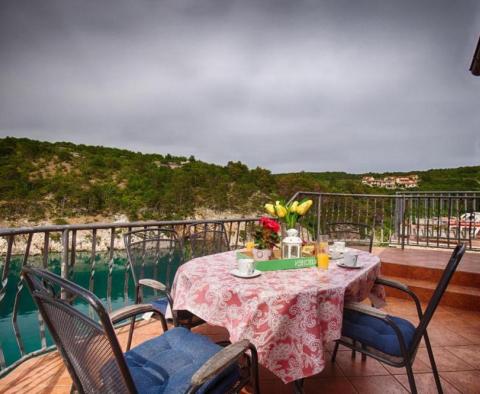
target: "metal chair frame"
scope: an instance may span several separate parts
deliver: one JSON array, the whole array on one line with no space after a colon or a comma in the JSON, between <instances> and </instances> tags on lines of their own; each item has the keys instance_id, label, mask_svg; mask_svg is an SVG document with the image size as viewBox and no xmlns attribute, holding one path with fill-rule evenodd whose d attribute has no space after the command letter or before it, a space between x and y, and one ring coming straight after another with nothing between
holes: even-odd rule
<instances>
[{"instance_id":1,"label":"metal chair frame","mask_svg":"<svg viewBox=\"0 0 480 394\"><path fill-rule=\"evenodd\" d=\"M416 385L412 367L421 339L424 338L438 392L443 393L439 375L427 331L427 327L453 275L465 252L465 244L458 244L454 250L432 297L427 306L425 312L422 311L421 305L419 300L415 293L402 283L382 278L378 278L376 283L397 289L406 293L414 300L418 315L420 321L415 331L413 342L409 348L407 348L404 338L399 328L387 313L378 309L370 307L364 304L356 303L347 303L344 308L366 314L370 316L383 321L393 329L399 342L401 353L400 357L389 356L373 348L370 348L364 344L357 344L357 342L344 337L337 341L332 356L332 362L334 362L340 344L358 352L362 353L362 358L366 355L392 366L397 367L405 367L407 372L410 388L413 394L417 393Z\"/></svg>"},{"instance_id":2,"label":"metal chair frame","mask_svg":"<svg viewBox=\"0 0 480 394\"><path fill-rule=\"evenodd\" d=\"M222 222L209 222L196 225L192 225L189 230L188 241L190 248L190 257L191 259L204 256L210 254L228 251L230 250L230 245L228 235L224 225ZM207 248L209 241L218 242L218 244L212 249Z\"/></svg>"},{"instance_id":3,"label":"metal chair frame","mask_svg":"<svg viewBox=\"0 0 480 394\"><path fill-rule=\"evenodd\" d=\"M154 279L144 278L138 278L135 272L136 258L133 253L133 246L142 246L143 248L141 259L141 264L144 264L145 260L150 256L146 247L146 243L152 243L157 246L153 251L155 260L165 256L160 256L160 243L167 243L171 249L171 252L176 251L181 254L182 263L185 261L183 241L173 229L169 228L160 228L156 229L143 229L130 232L124 235L124 240L129 266L135 286L135 301L137 305L143 302L142 287L152 288L155 291L161 291L166 297L172 313L173 326L182 326L189 329L205 322L188 311L175 311L173 308L173 299L170 292L173 279L169 277L171 273L171 267L167 266L167 273L166 284ZM130 326L127 344L127 349L130 349L136 319L132 319ZM167 264L171 263L170 259Z\"/></svg>"},{"instance_id":4,"label":"metal chair frame","mask_svg":"<svg viewBox=\"0 0 480 394\"><path fill-rule=\"evenodd\" d=\"M149 287L154 289L163 291L162 286L154 287L155 283L151 282L141 281L145 278L137 278L135 272L134 267L135 263L132 251L132 245L143 244L143 258L146 258L146 247L145 242L149 242L152 241L157 243L157 248L155 252L159 252L161 242L169 242L172 249L177 249L177 251L183 251L183 243L174 230L168 229L145 229L128 232L124 236L124 240L129 266L135 286L135 291L136 303L141 302L142 296L141 291L142 287ZM170 295L170 286L171 288L170 278L167 278L167 283L156 282L161 284L166 288L165 292L171 307L173 307L173 301ZM140 239L132 242L132 238L137 237ZM167 267L167 276L169 273L169 267Z\"/></svg>"},{"instance_id":5,"label":"metal chair frame","mask_svg":"<svg viewBox=\"0 0 480 394\"><path fill-rule=\"evenodd\" d=\"M364 241L368 248L368 252L371 253L373 246L373 227L365 224L360 223L346 222L332 222L326 224L326 229L325 234L332 237L336 238L339 240L344 240L342 235L347 234L358 235L359 238L352 238L345 240L348 245L348 241ZM362 238L362 234L364 234L367 236ZM341 229L343 225L345 229Z\"/></svg>"},{"instance_id":6,"label":"metal chair frame","mask_svg":"<svg viewBox=\"0 0 480 394\"><path fill-rule=\"evenodd\" d=\"M59 352L72 378L75 390L81 393L89 392L86 377L89 372L84 370L71 359L67 350L67 344L62 341L51 319L53 317L44 306L48 304L67 312L71 317L87 325L107 339L112 358L109 362L118 368L123 380L124 381L114 380L120 385L110 389L115 392L138 393L114 329L114 324L149 311L159 313L149 304L132 305L129 310L125 310L121 313L116 313L115 317L108 313L100 300L94 294L74 283L46 270L25 266L22 270L22 274L26 281L27 285L52 336ZM259 393L258 360L256 349L248 340L242 340L221 350L204 363L202 367L192 376L191 381L186 393L191 394L197 392L204 383L241 359L246 357L247 363L246 374L241 376L229 392L238 392L251 380L254 393ZM95 312L100 322L97 322L70 304L75 299L81 299L89 305ZM165 329L167 329L165 317L160 312L159 317ZM59 287L60 291L55 291L55 287ZM74 338L80 340L83 338Z\"/></svg>"}]
</instances>

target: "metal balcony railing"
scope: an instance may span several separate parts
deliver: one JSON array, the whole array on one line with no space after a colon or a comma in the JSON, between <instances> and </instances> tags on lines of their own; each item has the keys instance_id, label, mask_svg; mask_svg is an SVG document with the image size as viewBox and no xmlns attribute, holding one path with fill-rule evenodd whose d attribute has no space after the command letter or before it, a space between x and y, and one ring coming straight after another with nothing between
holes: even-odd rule
<instances>
[{"instance_id":1,"label":"metal balcony railing","mask_svg":"<svg viewBox=\"0 0 480 394\"><path fill-rule=\"evenodd\" d=\"M88 288L107 303L109 308L114 309L133 301L133 289L130 282L125 256L122 234L137 229L161 228L170 227L186 238L192 226L212 222L212 220L188 221L164 221L48 226L27 228L0 228L0 377L27 359L52 349L52 343L44 324L30 296L24 287L20 272L23 265L29 264L47 268ZM480 251L480 192L403 192L392 195L297 192L290 200L308 198L314 199L314 205L301 221L301 234L304 240L317 239L325 230L327 223L348 222L365 224L374 228L374 241L376 245L415 246L441 248L450 248L459 242L464 242L469 250ZM242 247L246 240L246 234L251 233L259 218L213 220L224 223L232 249Z\"/></svg>"},{"instance_id":2,"label":"metal balcony railing","mask_svg":"<svg viewBox=\"0 0 480 394\"><path fill-rule=\"evenodd\" d=\"M34 356L53 349L43 321L24 285L20 273L22 267L27 264L38 266L54 271L88 288L105 301L111 310L132 302L133 287L129 277L130 273L127 266L122 234L137 229L173 228L180 236L187 237L192 229L205 223L211 223L212 219L195 221L157 221L99 224L45 226L26 228L8 228L0 229L0 271L1 275L0 296L0 378L22 362ZM259 218L213 220L224 224L231 248L238 248L244 245L247 233L251 233Z\"/></svg>"},{"instance_id":3,"label":"metal balcony railing","mask_svg":"<svg viewBox=\"0 0 480 394\"><path fill-rule=\"evenodd\" d=\"M442 192L400 192L394 195L297 192L290 201L308 198L314 199L314 205L303 220L302 225L308 229L310 233L316 236L323 233L327 223L342 222L360 223L370 226L374 229L374 243L382 245L417 246L422 247L445 248L451 248L460 242L465 243L469 250L480 250L480 192Z\"/></svg>"}]
</instances>

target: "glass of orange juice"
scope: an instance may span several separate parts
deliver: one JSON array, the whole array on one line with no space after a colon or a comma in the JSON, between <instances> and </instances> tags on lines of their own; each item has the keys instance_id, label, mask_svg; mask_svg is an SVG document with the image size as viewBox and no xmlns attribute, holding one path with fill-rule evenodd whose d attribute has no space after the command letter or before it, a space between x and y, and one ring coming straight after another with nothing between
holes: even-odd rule
<instances>
[{"instance_id":1,"label":"glass of orange juice","mask_svg":"<svg viewBox=\"0 0 480 394\"><path fill-rule=\"evenodd\" d=\"M255 246L255 243L252 241L247 241L245 244L245 254L246 254L253 257L253 250Z\"/></svg>"},{"instance_id":2,"label":"glass of orange juice","mask_svg":"<svg viewBox=\"0 0 480 394\"><path fill-rule=\"evenodd\" d=\"M328 237L324 236L320 236L318 242L317 240L316 249L316 255L317 267L323 270L328 270L329 264L329 256Z\"/></svg>"}]
</instances>

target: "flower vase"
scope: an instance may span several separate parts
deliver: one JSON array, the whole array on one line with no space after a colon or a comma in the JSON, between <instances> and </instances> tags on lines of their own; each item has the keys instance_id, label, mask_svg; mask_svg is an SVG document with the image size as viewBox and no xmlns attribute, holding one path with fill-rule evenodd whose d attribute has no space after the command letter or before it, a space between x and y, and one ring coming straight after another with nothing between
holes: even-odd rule
<instances>
[{"instance_id":1,"label":"flower vase","mask_svg":"<svg viewBox=\"0 0 480 394\"><path fill-rule=\"evenodd\" d=\"M253 251L253 256L254 260L259 261L261 261L270 260L270 259L272 255L272 249L258 249L254 248Z\"/></svg>"},{"instance_id":2,"label":"flower vase","mask_svg":"<svg viewBox=\"0 0 480 394\"><path fill-rule=\"evenodd\" d=\"M297 235L300 234L301 234L301 227L299 223L297 223L299 222L295 223L294 227L288 227L286 223L282 223L281 226L281 237L282 239L288 236L287 232L291 229L293 229L297 230Z\"/></svg>"}]
</instances>

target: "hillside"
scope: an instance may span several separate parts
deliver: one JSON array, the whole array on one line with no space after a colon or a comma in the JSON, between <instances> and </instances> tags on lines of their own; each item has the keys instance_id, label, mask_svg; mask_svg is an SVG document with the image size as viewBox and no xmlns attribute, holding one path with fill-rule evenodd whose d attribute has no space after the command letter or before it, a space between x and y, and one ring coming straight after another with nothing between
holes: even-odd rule
<instances>
[{"instance_id":1,"label":"hillside","mask_svg":"<svg viewBox=\"0 0 480 394\"><path fill-rule=\"evenodd\" d=\"M189 158L157 154L145 154L119 149L74 144L65 142L52 143L8 137L0 140L0 225L14 225L20 221L60 223L109 219L119 215L125 215L130 219L178 219L196 216L198 210L206 210L220 213L227 212L240 215L260 213L265 201L291 196L297 190L361 193L388 193L383 189L370 188L361 184L362 175L380 177L392 174L350 174L339 172L272 174L269 170L261 168L250 169L240 162L229 162L225 167L196 160L193 156ZM420 190L480 190L480 167L463 167L455 169L445 169L416 172L420 177Z\"/></svg>"},{"instance_id":2,"label":"hillside","mask_svg":"<svg viewBox=\"0 0 480 394\"><path fill-rule=\"evenodd\" d=\"M276 179L268 170L260 168L251 169L239 162L229 162L225 167L198 161L193 157L188 158L168 155L138 153L119 149L81 145L63 142L53 143L7 137L0 140L0 219L3 225L23 219L33 222L46 221L57 223L70 222L72 218L101 216L107 218L122 214L131 219L179 219L193 216L198 208L222 212L227 211L240 214L257 213L268 199L277 197L280 192L294 190L294 186L282 181L277 185ZM307 185L315 190L320 190L319 181Z\"/></svg>"},{"instance_id":3,"label":"hillside","mask_svg":"<svg viewBox=\"0 0 480 394\"><path fill-rule=\"evenodd\" d=\"M384 194L393 192L385 189L369 187L361 184L361 180L363 176L371 176L375 178L394 177L406 176L415 174L419 176L419 187L411 191L451 191L455 190L462 191L480 191L480 166L439 169L433 169L425 171L395 172L354 174L350 174L342 172L309 173L328 190L334 192L365 193L379 193Z\"/></svg>"},{"instance_id":4,"label":"hillside","mask_svg":"<svg viewBox=\"0 0 480 394\"><path fill-rule=\"evenodd\" d=\"M418 191L480 191L480 166L465 167L441 169L433 169L425 171L396 172L353 174L342 172L295 173L274 175L278 179L288 179L291 186L302 186L293 182L296 177L301 176L309 181L308 183L321 185L323 191L342 193L387 194L396 193L394 191L383 188L365 186L361 182L363 176L371 176L375 178L394 177L406 176L415 174L419 176L419 187L409 190L413 192ZM301 190L312 190L307 187L300 187Z\"/></svg>"}]
</instances>

